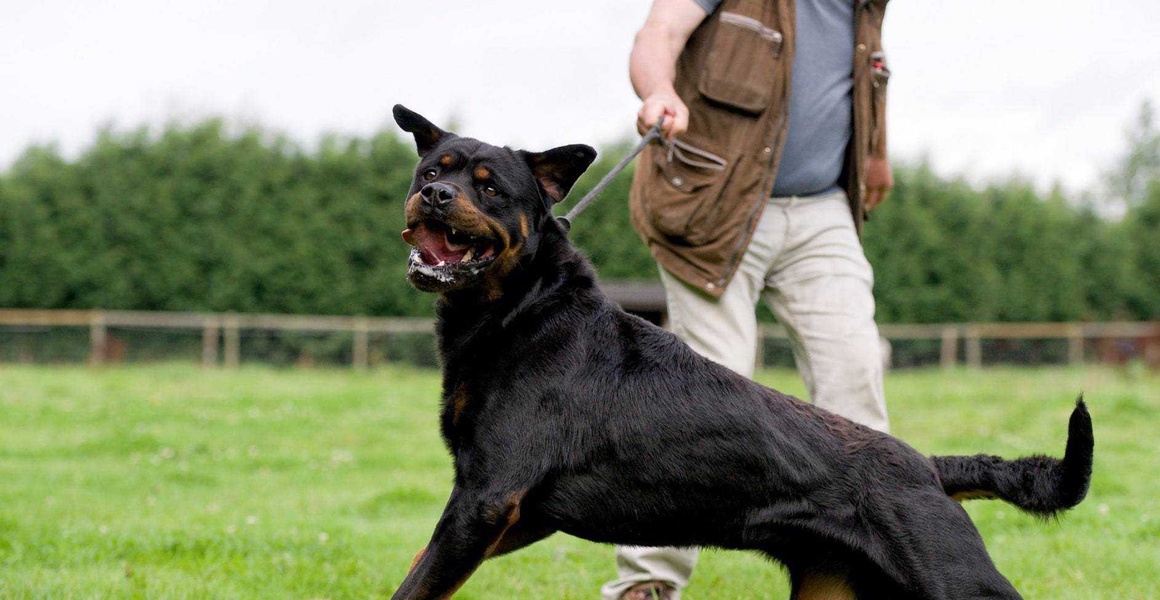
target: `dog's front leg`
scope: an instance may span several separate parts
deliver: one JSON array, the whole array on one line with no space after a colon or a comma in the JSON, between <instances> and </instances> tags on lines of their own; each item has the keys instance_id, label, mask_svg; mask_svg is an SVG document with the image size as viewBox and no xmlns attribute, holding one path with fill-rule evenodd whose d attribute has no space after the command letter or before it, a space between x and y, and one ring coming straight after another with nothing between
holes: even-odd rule
<instances>
[{"instance_id":1,"label":"dog's front leg","mask_svg":"<svg viewBox=\"0 0 1160 600\"><path fill-rule=\"evenodd\" d=\"M410 572L393 596L391 600L432 600L450 598L485 558L495 554L505 533L519 521L519 504L523 496L523 492L507 492L465 490L457 487L453 491L429 544L420 555Z\"/></svg>"}]
</instances>

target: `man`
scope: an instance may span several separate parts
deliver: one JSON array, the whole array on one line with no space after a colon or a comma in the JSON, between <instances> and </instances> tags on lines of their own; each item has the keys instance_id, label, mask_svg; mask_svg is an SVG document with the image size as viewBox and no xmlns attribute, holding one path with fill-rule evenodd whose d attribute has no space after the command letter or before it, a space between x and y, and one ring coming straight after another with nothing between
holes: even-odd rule
<instances>
[{"instance_id":1,"label":"man","mask_svg":"<svg viewBox=\"0 0 1160 600\"><path fill-rule=\"evenodd\" d=\"M885 88L889 74L881 48L881 26L886 0L656 0L636 38L630 61L630 78L642 102L637 125L642 132L664 117L665 146L648 147L638 163L631 196L632 221L661 268L672 330L699 353L747 376L753 375L757 341L756 302L762 296L790 334L797 365L815 404L884 432L888 426L882 387L881 347L873 317L872 272L858 241L863 219L893 186L885 145ZM695 549L620 547L617 552L619 578L602 588L606 600L678 599L696 561Z\"/></svg>"}]
</instances>

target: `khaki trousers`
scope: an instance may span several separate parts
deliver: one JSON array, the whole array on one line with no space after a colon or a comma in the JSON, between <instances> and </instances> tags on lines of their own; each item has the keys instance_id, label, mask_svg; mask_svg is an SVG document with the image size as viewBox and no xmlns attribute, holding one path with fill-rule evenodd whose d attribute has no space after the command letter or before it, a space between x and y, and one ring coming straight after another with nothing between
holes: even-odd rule
<instances>
[{"instance_id":1,"label":"khaki trousers","mask_svg":"<svg viewBox=\"0 0 1160 600\"><path fill-rule=\"evenodd\" d=\"M810 399L817 405L878 430L889 430L882 383L883 371L880 337L874 320L873 275L854 228L844 192L816 196L773 198L765 209L738 271L720 299L713 299L662 270L671 330L700 354L750 378L755 368L757 335L756 302L762 297L790 336L797 368L807 387ZM666 582L680 590L687 584L698 555L695 548L618 547L616 555L618 578L601 588L604 599L613 600L635 583L654 580Z\"/></svg>"}]
</instances>

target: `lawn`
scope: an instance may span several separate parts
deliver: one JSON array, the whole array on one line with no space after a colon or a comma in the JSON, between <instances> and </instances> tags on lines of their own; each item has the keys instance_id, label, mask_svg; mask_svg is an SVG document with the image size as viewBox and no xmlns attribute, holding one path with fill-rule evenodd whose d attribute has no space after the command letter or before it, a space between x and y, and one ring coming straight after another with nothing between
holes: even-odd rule
<instances>
[{"instance_id":1,"label":"lawn","mask_svg":"<svg viewBox=\"0 0 1160 600\"><path fill-rule=\"evenodd\" d=\"M417 550L424 545L450 488L450 464L437 432L438 372L396 368L357 373L344 370L203 370L185 364L108 368L0 366L0 598L389 598ZM1156 598L1160 548L1160 375L1133 368L1122 369L1066 369L896 372L888 375L887 390L895 433L925 453L1061 454L1067 418L1076 392L1085 391L1096 427L1096 469L1089 499L1057 522L1042 522L997 503L978 502L968 505L999 567L1029 599ZM596 599L599 585L614 574L611 549L559 534L531 548L485 564L456 597L468 599ZM705 551L685 599L786 598L789 591L779 568L746 553ZM801 384L791 371L765 371L758 379L792 393L801 393Z\"/></svg>"}]
</instances>

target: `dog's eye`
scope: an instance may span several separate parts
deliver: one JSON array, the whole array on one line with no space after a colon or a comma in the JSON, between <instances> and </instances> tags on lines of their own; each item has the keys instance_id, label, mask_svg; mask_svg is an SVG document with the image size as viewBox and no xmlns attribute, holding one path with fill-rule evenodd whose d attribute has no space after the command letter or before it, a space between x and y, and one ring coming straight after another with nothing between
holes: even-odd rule
<instances>
[{"instance_id":1,"label":"dog's eye","mask_svg":"<svg viewBox=\"0 0 1160 600\"><path fill-rule=\"evenodd\" d=\"M422 177L424 181L431 181L435 179L437 175L437 171L434 168L428 169L422 173Z\"/></svg>"},{"instance_id":2,"label":"dog's eye","mask_svg":"<svg viewBox=\"0 0 1160 600\"><path fill-rule=\"evenodd\" d=\"M485 185L483 188L483 192L489 197L494 197L498 195L498 189L491 185Z\"/></svg>"}]
</instances>

